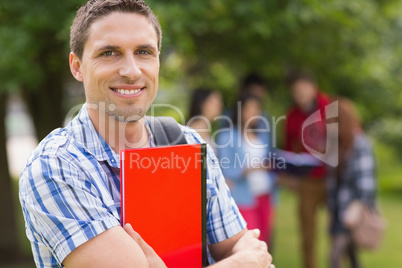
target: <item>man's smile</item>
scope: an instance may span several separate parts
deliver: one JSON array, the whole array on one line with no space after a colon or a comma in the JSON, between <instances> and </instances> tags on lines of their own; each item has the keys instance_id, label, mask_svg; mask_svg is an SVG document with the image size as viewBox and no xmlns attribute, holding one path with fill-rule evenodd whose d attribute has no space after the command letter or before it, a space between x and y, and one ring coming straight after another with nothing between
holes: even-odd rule
<instances>
[{"instance_id":1,"label":"man's smile","mask_svg":"<svg viewBox=\"0 0 402 268\"><path fill-rule=\"evenodd\" d=\"M132 86L128 86L120 87L121 86L114 88L109 88L113 91L119 95L122 95L126 97L128 96L131 97L139 96L142 93L145 88L145 87Z\"/></svg>"}]
</instances>

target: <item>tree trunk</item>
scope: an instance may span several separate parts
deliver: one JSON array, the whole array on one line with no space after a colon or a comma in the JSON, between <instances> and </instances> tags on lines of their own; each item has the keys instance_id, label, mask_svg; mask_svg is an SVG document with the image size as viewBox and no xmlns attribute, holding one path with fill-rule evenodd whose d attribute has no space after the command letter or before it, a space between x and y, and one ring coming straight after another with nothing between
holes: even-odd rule
<instances>
[{"instance_id":1,"label":"tree trunk","mask_svg":"<svg viewBox=\"0 0 402 268\"><path fill-rule=\"evenodd\" d=\"M38 141L40 141L56 128L62 126L63 119L62 98L62 83L58 84L53 81L51 85L47 85L42 87L38 90L34 92L26 90L23 91L24 100L27 105L30 114L32 118L36 134Z\"/></svg>"},{"instance_id":2,"label":"tree trunk","mask_svg":"<svg viewBox=\"0 0 402 268\"><path fill-rule=\"evenodd\" d=\"M49 60L48 61L44 60L54 58L54 61L59 61L64 59L59 55L63 55L63 49L56 46L59 44L53 44L53 51L50 48L39 57L40 61L38 64L40 64L46 77L41 84L33 89L31 88L24 88L22 91L24 100L32 117L38 141L40 141L56 128L61 127L64 119L63 98L63 79L66 73L66 68L54 68ZM68 66L68 62L66 61L65 65Z\"/></svg>"},{"instance_id":3,"label":"tree trunk","mask_svg":"<svg viewBox=\"0 0 402 268\"><path fill-rule=\"evenodd\" d=\"M6 109L7 93L0 93L0 187L1 191L0 200L0 211L2 214L0 222L0 264L12 262L16 260L21 256L18 241L17 230L16 226L15 205L13 196L14 194L11 177L9 172L6 147L6 134L5 121Z\"/></svg>"}]
</instances>

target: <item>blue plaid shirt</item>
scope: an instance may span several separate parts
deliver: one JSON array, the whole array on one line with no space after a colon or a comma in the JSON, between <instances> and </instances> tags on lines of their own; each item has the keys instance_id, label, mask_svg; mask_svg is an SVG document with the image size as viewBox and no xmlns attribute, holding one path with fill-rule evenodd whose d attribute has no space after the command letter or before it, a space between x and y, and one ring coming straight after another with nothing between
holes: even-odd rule
<instances>
[{"instance_id":1,"label":"blue plaid shirt","mask_svg":"<svg viewBox=\"0 0 402 268\"><path fill-rule=\"evenodd\" d=\"M113 151L95 129L89 117L86 103L78 115L67 127L56 129L45 138L32 153L20 178L20 200L25 220L27 236L31 243L34 259L37 267L63 267L62 263L65 257L77 247L108 229L120 225L120 210L121 206L120 189L120 156ZM207 172L207 240L208 244L220 242L236 234L245 228L246 224L239 211L226 185L217 160L212 150L207 150L208 165ZM187 127L180 126L188 143L204 143L200 136L193 130ZM155 147L153 136L147 124L150 144Z\"/></svg>"}]
</instances>

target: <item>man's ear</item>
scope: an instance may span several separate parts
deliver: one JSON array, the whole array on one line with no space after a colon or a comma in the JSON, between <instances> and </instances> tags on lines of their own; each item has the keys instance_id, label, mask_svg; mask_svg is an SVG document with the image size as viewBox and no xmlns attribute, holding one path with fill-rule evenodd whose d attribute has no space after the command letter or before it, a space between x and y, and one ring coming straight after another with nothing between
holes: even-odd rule
<instances>
[{"instance_id":1,"label":"man's ear","mask_svg":"<svg viewBox=\"0 0 402 268\"><path fill-rule=\"evenodd\" d=\"M75 79L81 82L83 81L83 76L81 70L81 60L72 52L70 52L69 59L70 68L71 72Z\"/></svg>"}]
</instances>

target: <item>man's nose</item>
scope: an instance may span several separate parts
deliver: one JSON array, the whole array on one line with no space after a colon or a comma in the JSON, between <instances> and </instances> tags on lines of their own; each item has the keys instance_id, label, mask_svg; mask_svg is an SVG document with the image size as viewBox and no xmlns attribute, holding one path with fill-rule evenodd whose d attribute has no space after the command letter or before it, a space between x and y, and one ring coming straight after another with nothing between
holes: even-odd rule
<instances>
[{"instance_id":1,"label":"man's nose","mask_svg":"<svg viewBox=\"0 0 402 268\"><path fill-rule=\"evenodd\" d=\"M119 73L122 77L125 77L129 79L130 80L136 80L142 74L141 70L138 65L135 58L135 55L131 54L127 54L124 58L124 62L123 60L122 65L120 68Z\"/></svg>"}]
</instances>

